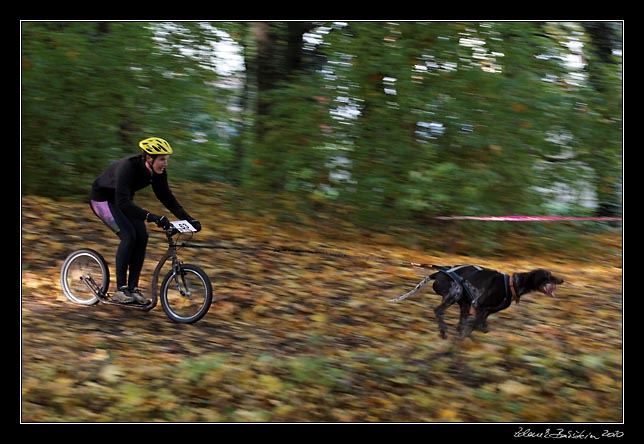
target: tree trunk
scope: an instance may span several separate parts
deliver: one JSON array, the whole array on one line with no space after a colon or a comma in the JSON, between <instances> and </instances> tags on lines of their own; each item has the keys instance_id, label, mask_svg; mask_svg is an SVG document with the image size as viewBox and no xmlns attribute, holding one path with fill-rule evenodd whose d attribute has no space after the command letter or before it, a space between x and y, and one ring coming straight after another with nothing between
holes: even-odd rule
<instances>
[{"instance_id":1,"label":"tree trunk","mask_svg":"<svg viewBox=\"0 0 644 444\"><path fill-rule=\"evenodd\" d=\"M273 192L283 191L287 171L275 152L279 147L270 142L269 129L275 103L270 93L278 88L280 83L289 80L302 66L303 34L313 28L313 23L303 22L273 23L260 22L254 22L251 29L254 39L256 50L252 63L253 69L248 78L254 83L256 93L254 139L255 150L252 168L259 187Z\"/></svg>"}]
</instances>

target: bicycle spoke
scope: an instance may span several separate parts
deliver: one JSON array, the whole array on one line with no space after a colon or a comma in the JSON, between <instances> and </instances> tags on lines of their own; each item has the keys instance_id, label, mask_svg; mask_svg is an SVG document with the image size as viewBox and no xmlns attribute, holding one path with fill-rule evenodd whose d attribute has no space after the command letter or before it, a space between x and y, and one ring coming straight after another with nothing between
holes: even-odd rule
<instances>
[{"instance_id":1,"label":"bicycle spoke","mask_svg":"<svg viewBox=\"0 0 644 444\"><path fill-rule=\"evenodd\" d=\"M196 266L187 265L183 266L179 274L172 272L167 275L161 287L161 301L164 309L170 318L177 322L190 323L202 318L208 310L212 300L212 291L210 282L205 273Z\"/></svg>"},{"instance_id":2,"label":"bicycle spoke","mask_svg":"<svg viewBox=\"0 0 644 444\"><path fill-rule=\"evenodd\" d=\"M73 302L84 305L94 305L98 300L98 296L106 291L109 284L109 271L106 262L99 253L89 249L81 249L69 255L64 262L61 271L60 281L63 292L67 298Z\"/></svg>"}]
</instances>

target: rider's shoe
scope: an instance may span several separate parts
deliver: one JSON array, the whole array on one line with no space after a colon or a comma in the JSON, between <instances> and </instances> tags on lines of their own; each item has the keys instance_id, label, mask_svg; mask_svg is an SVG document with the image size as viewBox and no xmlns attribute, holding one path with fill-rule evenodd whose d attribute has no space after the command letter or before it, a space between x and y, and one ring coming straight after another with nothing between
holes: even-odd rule
<instances>
[{"instance_id":1,"label":"rider's shoe","mask_svg":"<svg viewBox=\"0 0 644 444\"><path fill-rule=\"evenodd\" d=\"M129 290L126 286L121 286L116 292L112 294L112 300L113 300L120 303L131 303L135 301L135 297L132 296Z\"/></svg>"},{"instance_id":2,"label":"rider's shoe","mask_svg":"<svg viewBox=\"0 0 644 444\"><path fill-rule=\"evenodd\" d=\"M149 303L149 300L145 298L138 287L136 287L132 290L131 290L130 294L138 304L140 304L145 305Z\"/></svg>"}]
</instances>

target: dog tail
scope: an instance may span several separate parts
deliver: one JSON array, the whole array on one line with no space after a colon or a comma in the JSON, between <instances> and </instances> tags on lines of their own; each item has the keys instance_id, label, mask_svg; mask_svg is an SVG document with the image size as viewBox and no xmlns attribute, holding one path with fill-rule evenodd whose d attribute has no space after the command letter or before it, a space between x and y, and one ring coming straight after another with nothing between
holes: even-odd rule
<instances>
[{"instance_id":1,"label":"dog tail","mask_svg":"<svg viewBox=\"0 0 644 444\"><path fill-rule=\"evenodd\" d=\"M435 278L438 273L434 273L426 277L420 282L417 284L415 288L403 295L393 299L390 299L389 302L397 302L405 299L417 292L433 279Z\"/></svg>"}]
</instances>

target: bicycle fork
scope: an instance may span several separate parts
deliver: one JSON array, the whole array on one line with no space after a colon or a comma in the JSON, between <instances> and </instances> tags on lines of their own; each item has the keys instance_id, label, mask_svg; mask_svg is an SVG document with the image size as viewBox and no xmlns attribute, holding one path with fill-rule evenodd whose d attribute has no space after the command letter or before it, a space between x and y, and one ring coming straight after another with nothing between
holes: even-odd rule
<instances>
[{"instance_id":1,"label":"bicycle fork","mask_svg":"<svg viewBox=\"0 0 644 444\"><path fill-rule=\"evenodd\" d=\"M100 300L104 302L107 300L106 295L101 289L95 281L91 275L81 275L80 279L90 290Z\"/></svg>"},{"instance_id":2,"label":"bicycle fork","mask_svg":"<svg viewBox=\"0 0 644 444\"><path fill-rule=\"evenodd\" d=\"M189 298L191 297L191 292L185 277L186 273L182 270L180 261L175 261L173 268L175 285L179 293L183 296Z\"/></svg>"}]
</instances>

